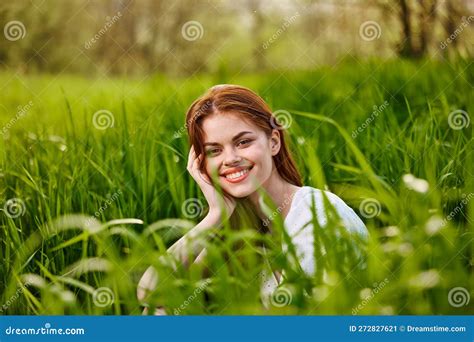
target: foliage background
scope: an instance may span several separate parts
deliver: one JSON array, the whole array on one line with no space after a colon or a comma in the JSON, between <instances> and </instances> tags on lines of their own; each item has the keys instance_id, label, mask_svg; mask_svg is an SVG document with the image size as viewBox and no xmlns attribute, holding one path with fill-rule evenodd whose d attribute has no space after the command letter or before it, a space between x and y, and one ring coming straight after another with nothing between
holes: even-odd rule
<instances>
[{"instance_id":1,"label":"foliage background","mask_svg":"<svg viewBox=\"0 0 474 342\"><path fill-rule=\"evenodd\" d=\"M24 1L0 4L0 23L4 29L0 41L0 294L1 314L141 314L135 294L138 278L151 263L162 272L162 282L149 301L165 305L169 314L466 314L472 312L473 258L473 154L472 125L474 72L472 62L472 4L467 1L236 1ZM371 234L365 271L355 270L344 249L346 245L329 232L319 232L318 241L330 247L313 279L292 269L286 257L273 250L274 261L291 275L267 310L260 303L258 274L261 269L259 242L275 243L271 237L262 237L249 227L239 232L222 230L223 239L210 244L207 271L198 265L173 271L160 259L166 248L205 214L205 201L185 169L188 150L184 114L189 104L207 88L218 83L238 83L256 90L287 123L290 142L306 184L337 193L363 218ZM238 241L242 248L228 254Z\"/></svg>"}]
</instances>

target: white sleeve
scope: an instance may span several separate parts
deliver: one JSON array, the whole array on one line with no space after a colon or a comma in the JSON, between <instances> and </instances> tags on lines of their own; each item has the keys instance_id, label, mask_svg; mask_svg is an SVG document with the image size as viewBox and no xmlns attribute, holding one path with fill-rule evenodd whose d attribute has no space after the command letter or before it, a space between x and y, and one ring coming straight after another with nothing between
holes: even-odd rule
<instances>
[{"instance_id":1,"label":"white sleeve","mask_svg":"<svg viewBox=\"0 0 474 342\"><path fill-rule=\"evenodd\" d=\"M313 275L315 270L314 249L314 228L312 224L306 224L312 221L312 199L313 195L317 217L319 224L323 227L327 225L327 218L324 206L322 191L307 193L300 208L298 217L293 223L293 227L288 231L295 249L300 265L307 275ZM325 191L325 193L328 198L329 202L333 205L341 219L344 226L349 232L357 234L365 241L368 237L368 232L364 223L352 209L340 198L331 192ZM325 246L321 246L322 253L325 253ZM288 247L284 246L283 250L286 251Z\"/></svg>"},{"instance_id":2,"label":"white sleeve","mask_svg":"<svg viewBox=\"0 0 474 342\"><path fill-rule=\"evenodd\" d=\"M334 194L330 192L325 192L328 198L333 205L337 211L342 221L344 226L352 233L358 233L362 238L367 239L368 237L368 231L365 225L358 215L354 211L354 210L345 203L341 198Z\"/></svg>"}]
</instances>

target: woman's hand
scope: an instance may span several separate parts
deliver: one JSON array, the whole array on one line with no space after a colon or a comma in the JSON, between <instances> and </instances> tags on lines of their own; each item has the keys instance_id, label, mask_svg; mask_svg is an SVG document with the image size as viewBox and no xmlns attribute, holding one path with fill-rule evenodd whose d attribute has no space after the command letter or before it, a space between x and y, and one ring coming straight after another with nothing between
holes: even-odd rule
<instances>
[{"instance_id":1,"label":"woman's hand","mask_svg":"<svg viewBox=\"0 0 474 342\"><path fill-rule=\"evenodd\" d=\"M228 196L222 196L212 184L207 174L203 173L199 170L199 166L203 157L202 155L196 157L196 154L193 146L192 146L189 153L188 160L187 169L200 188L204 195L209 206L209 215L219 217L220 220L229 218L233 212L236 206L236 200Z\"/></svg>"}]
</instances>

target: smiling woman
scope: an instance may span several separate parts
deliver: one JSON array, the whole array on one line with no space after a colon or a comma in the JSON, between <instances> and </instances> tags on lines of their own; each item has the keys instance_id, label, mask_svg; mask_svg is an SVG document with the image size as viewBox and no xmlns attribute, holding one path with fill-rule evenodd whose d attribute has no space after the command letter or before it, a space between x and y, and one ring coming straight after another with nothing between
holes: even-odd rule
<instances>
[{"instance_id":1,"label":"smiling woman","mask_svg":"<svg viewBox=\"0 0 474 342\"><path fill-rule=\"evenodd\" d=\"M268 227L272 233L272 216L265 209L262 193L266 194L284 220L284 227L296 252L298 263L307 275L314 274L316 264L314 246L314 224L324 227L328 222L326 202L332 206L342 226L358 241L367 237L366 227L353 210L349 207L335 194L303 185L300 176L286 144L284 128L274 116L265 101L251 90L237 85L219 85L211 88L191 105L187 113L186 120L191 146L188 161L188 170L202 191L209 205L209 211L206 217L194 228L174 244L168 251L187 264L191 256L200 254L194 262L199 262L206 255L202 240L196 238L199 234L206 233L210 234L224 222L239 214L236 208L238 202L243 202L251 208L256 221ZM143 301L147 293L156 287L158 279L154 270L150 267L141 279L138 290L138 298ZM263 273L262 295L267 296L271 294L284 277L276 269ZM283 251L287 251L287 245L283 244ZM319 246L323 250L330 246ZM313 212L318 219L315 223Z\"/></svg>"}]
</instances>

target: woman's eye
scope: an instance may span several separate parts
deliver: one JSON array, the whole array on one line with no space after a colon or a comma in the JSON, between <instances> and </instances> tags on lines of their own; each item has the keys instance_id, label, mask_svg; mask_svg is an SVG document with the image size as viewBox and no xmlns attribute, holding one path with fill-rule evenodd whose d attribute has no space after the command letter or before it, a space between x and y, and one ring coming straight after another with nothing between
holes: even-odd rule
<instances>
[{"instance_id":1,"label":"woman's eye","mask_svg":"<svg viewBox=\"0 0 474 342\"><path fill-rule=\"evenodd\" d=\"M217 149L210 149L206 151L206 155L211 156L216 155L219 151L219 149L215 148Z\"/></svg>"},{"instance_id":2,"label":"woman's eye","mask_svg":"<svg viewBox=\"0 0 474 342\"><path fill-rule=\"evenodd\" d=\"M246 139L239 141L237 145L240 146L244 146L248 145L251 141L250 139Z\"/></svg>"}]
</instances>

